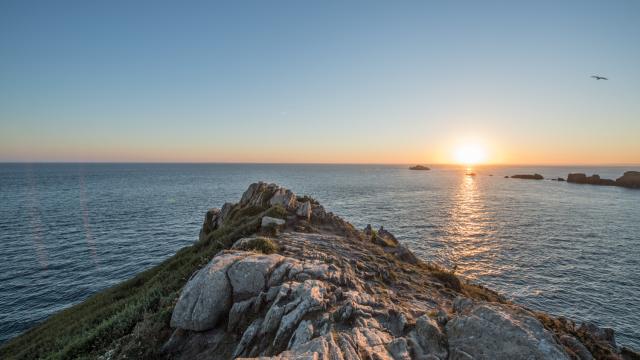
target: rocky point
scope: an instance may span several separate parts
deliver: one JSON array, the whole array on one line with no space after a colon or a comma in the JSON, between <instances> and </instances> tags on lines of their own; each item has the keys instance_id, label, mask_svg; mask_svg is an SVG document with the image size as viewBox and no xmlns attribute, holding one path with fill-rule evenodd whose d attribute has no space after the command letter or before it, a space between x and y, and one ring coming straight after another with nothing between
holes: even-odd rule
<instances>
[{"instance_id":1,"label":"rocky point","mask_svg":"<svg viewBox=\"0 0 640 360\"><path fill-rule=\"evenodd\" d=\"M165 357L179 359L220 359L243 358L280 359L635 359L638 354L616 346L612 330L589 324L578 325L569 320L535 312L508 301L497 293L459 278L453 273L418 259L385 228L374 230L370 225L361 231L324 209L318 202L308 197L300 197L276 184L253 183L237 204L225 204L222 209L213 209L207 212L200 236L201 240L226 223L228 218L253 208L277 208L279 216L264 216L254 234L237 240L230 248L219 253L189 279L181 292L171 316L172 333L161 350Z\"/></svg>"}]
</instances>

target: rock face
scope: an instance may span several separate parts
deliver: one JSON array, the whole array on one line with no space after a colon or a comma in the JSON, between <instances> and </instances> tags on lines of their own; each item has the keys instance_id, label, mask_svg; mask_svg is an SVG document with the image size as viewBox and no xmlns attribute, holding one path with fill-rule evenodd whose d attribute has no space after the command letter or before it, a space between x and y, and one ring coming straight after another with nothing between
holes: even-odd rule
<instances>
[{"instance_id":1,"label":"rock face","mask_svg":"<svg viewBox=\"0 0 640 360\"><path fill-rule=\"evenodd\" d=\"M522 179L524 179L541 180L545 178L541 175L536 173L537 174L522 174L512 175L511 178Z\"/></svg>"},{"instance_id":2,"label":"rock face","mask_svg":"<svg viewBox=\"0 0 640 360\"><path fill-rule=\"evenodd\" d=\"M457 309L458 313L446 325L451 359L570 359L563 347L554 338L552 333L544 328L535 315L525 310L502 304L473 304L469 303Z\"/></svg>"},{"instance_id":3,"label":"rock face","mask_svg":"<svg viewBox=\"0 0 640 360\"><path fill-rule=\"evenodd\" d=\"M282 219L281 231L269 240L277 244L277 253L267 254L241 250L248 243L262 237L247 237L236 241L232 250L222 251L187 281L173 310L171 321L173 333L162 349L167 359L219 359L242 358L283 359L590 359L595 353L615 360L621 356L612 331L589 324L581 327L537 314L508 302L494 292L471 284L418 259L387 230L381 227L376 231L369 225L361 232L310 200L301 200L289 191L271 184L251 184L238 206L276 206L287 209L286 222ZM208 212L203 228L214 221Z\"/></svg>"},{"instance_id":4,"label":"rock face","mask_svg":"<svg viewBox=\"0 0 640 360\"><path fill-rule=\"evenodd\" d=\"M640 172L638 171L627 171L619 178L615 180L615 184L619 186L627 187L632 188L640 188Z\"/></svg>"},{"instance_id":5,"label":"rock face","mask_svg":"<svg viewBox=\"0 0 640 360\"><path fill-rule=\"evenodd\" d=\"M583 173L573 173L569 174L567 178L567 182L571 183L584 184L597 185L614 186L618 186L630 188L640 188L640 172L636 171L627 171L622 176L615 180L609 179L602 179L599 175L595 174L591 176L587 176Z\"/></svg>"},{"instance_id":6,"label":"rock face","mask_svg":"<svg viewBox=\"0 0 640 360\"><path fill-rule=\"evenodd\" d=\"M608 179L602 179L599 175L595 174L587 177L584 173L570 173L567 178L567 182L574 183L582 184L601 185L615 185L615 181Z\"/></svg>"},{"instance_id":7,"label":"rock face","mask_svg":"<svg viewBox=\"0 0 640 360\"><path fill-rule=\"evenodd\" d=\"M232 292L226 273L227 269L233 264L248 254L242 253L235 253L228 256L216 257L196 274L187 284L183 290L172 314L171 326L183 329L199 331L211 329L217 324L221 317L226 315L231 306Z\"/></svg>"},{"instance_id":8,"label":"rock face","mask_svg":"<svg viewBox=\"0 0 640 360\"><path fill-rule=\"evenodd\" d=\"M312 212L312 207L310 202L308 201L307 201L299 205L296 212L297 216L303 219L310 220L310 219Z\"/></svg>"}]
</instances>

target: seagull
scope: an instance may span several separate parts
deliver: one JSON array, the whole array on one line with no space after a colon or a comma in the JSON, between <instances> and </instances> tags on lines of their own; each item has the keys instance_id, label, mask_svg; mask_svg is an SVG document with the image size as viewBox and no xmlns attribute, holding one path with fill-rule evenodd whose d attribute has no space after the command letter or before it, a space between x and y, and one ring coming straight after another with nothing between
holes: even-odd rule
<instances>
[{"instance_id":1,"label":"seagull","mask_svg":"<svg viewBox=\"0 0 640 360\"><path fill-rule=\"evenodd\" d=\"M592 75L591 78L593 78L597 80L608 80L608 78L602 76Z\"/></svg>"}]
</instances>

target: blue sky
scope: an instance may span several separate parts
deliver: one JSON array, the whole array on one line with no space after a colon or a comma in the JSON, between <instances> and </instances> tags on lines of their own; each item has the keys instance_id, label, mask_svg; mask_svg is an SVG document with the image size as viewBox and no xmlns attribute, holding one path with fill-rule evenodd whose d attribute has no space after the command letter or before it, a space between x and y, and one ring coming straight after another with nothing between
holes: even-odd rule
<instances>
[{"instance_id":1,"label":"blue sky","mask_svg":"<svg viewBox=\"0 0 640 360\"><path fill-rule=\"evenodd\" d=\"M640 2L634 1L373 2L249 1L220 2L4 1L0 5L0 161L187 161L435 163L453 161L452 155L460 144L475 143L487 149L489 163L640 163ZM590 80L592 74L608 75L609 81Z\"/></svg>"}]
</instances>

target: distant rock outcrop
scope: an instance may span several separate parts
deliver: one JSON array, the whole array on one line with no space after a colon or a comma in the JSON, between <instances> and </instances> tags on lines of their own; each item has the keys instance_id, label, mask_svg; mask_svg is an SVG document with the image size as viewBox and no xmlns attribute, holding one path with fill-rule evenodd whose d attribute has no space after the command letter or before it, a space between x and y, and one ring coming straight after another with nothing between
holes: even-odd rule
<instances>
[{"instance_id":1,"label":"distant rock outcrop","mask_svg":"<svg viewBox=\"0 0 640 360\"><path fill-rule=\"evenodd\" d=\"M572 183L584 184L597 185L612 186L616 185L616 181L609 179L602 179L599 175L595 174L591 176L587 176L583 173L570 173L567 177L567 182Z\"/></svg>"},{"instance_id":2,"label":"distant rock outcrop","mask_svg":"<svg viewBox=\"0 0 640 360\"><path fill-rule=\"evenodd\" d=\"M511 178L520 179L524 179L541 180L545 178L541 175L536 173L534 174L522 174L512 175Z\"/></svg>"},{"instance_id":3,"label":"distant rock outcrop","mask_svg":"<svg viewBox=\"0 0 640 360\"><path fill-rule=\"evenodd\" d=\"M421 165L417 165L409 168L411 170L419 170L423 171L430 170L430 168L426 166Z\"/></svg>"},{"instance_id":4,"label":"distant rock outcrop","mask_svg":"<svg viewBox=\"0 0 640 360\"><path fill-rule=\"evenodd\" d=\"M640 188L640 172L638 171L626 171L621 177L615 180L615 184L619 186L627 187L632 188Z\"/></svg>"}]
</instances>

